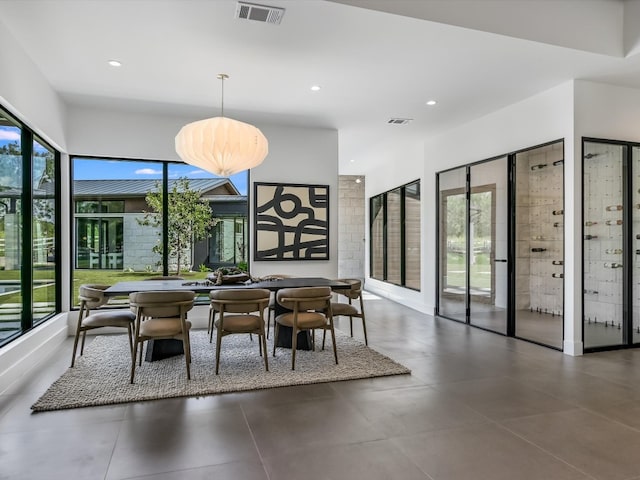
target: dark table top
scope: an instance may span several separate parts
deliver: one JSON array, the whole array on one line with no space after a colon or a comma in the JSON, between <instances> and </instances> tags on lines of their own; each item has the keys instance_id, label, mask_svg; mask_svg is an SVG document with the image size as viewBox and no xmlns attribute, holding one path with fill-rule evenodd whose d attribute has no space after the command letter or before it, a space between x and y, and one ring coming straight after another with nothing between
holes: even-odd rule
<instances>
[{"instance_id":1,"label":"dark table top","mask_svg":"<svg viewBox=\"0 0 640 480\"><path fill-rule=\"evenodd\" d=\"M350 288L349 284L325 278L317 277L292 277L287 278L249 283L245 283L218 285L212 285L202 280L198 281L176 280L159 280L137 281L120 282L113 285L104 291L105 296L125 296L133 292L150 291L183 290L199 293L207 293L214 289L243 288L262 288L274 291L284 288L327 286L333 289L345 289Z\"/></svg>"}]
</instances>

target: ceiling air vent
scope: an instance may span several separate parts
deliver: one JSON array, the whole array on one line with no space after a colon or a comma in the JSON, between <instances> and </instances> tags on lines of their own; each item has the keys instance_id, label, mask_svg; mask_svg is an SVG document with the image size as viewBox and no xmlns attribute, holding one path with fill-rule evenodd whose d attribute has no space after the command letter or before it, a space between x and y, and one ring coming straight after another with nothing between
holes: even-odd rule
<instances>
[{"instance_id":1,"label":"ceiling air vent","mask_svg":"<svg viewBox=\"0 0 640 480\"><path fill-rule=\"evenodd\" d=\"M387 121L388 124L399 125L405 125L411 122L414 119L402 118L392 118Z\"/></svg>"},{"instance_id":2,"label":"ceiling air vent","mask_svg":"<svg viewBox=\"0 0 640 480\"><path fill-rule=\"evenodd\" d=\"M272 24L280 24L285 11L285 9L276 7L255 4L244 2L238 2L236 10L236 18L252 20Z\"/></svg>"}]
</instances>

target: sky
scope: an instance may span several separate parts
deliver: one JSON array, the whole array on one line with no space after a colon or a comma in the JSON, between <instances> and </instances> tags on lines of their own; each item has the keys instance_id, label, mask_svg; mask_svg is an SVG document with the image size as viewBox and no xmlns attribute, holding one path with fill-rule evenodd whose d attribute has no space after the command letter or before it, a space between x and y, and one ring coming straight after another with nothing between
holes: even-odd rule
<instances>
[{"instance_id":1,"label":"sky","mask_svg":"<svg viewBox=\"0 0 640 480\"><path fill-rule=\"evenodd\" d=\"M74 159L73 168L74 179L78 180L101 179L162 179L162 163L147 161L128 161L97 159ZM193 166L182 163L170 163L169 168L169 178L187 177L192 179L213 178L218 178L217 176ZM20 141L20 130L16 127L10 127L0 126L0 147L9 143ZM244 171L228 177L242 195L246 195L248 186L248 172Z\"/></svg>"}]
</instances>

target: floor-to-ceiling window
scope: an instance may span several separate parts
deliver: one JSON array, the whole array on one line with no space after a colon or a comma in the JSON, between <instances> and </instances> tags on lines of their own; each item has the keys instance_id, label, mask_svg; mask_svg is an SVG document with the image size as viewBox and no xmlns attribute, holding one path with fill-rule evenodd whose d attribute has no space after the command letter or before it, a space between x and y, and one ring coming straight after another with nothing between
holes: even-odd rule
<instances>
[{"instance_id":1,"label":"floor-to-ceiling window","mask_svg":"<svg viewBox=\"0 0 640 480\"><path fill-rule=\"evenodd\" d=\"M222 265L246 265L248 204L247 195L248 171L226 178L218 177L187 164L180 163L104 158L72 157L73 191L73 284L72 293L75 302L79 285L89 283L112 284L116 282L169 274L192 278L204 278L207 272Z\"/></svg>"},{"instance_id":2,"label":"floor-to-ceiling window","mask_svg":"<svg viewBox=\"0 0 640 480\"><path fill-rule=\"evenodd\" d=\"M420 290L420 182L416 181L370 198L370 277L416 290Z\"/></svg>"},{"instance_id":3,"label":"floor-to-ceiling window","mask_svg":"<svg viewBox=\"0 0 640 480\"><path fill-rule=\"evenodd\" d=\"M23 124L4 111L0 109L0 345L14 339L59 311L59 263L57 254L59 247L59 192L58 188L60 155L55 150Z\"/></svg>"}]
</instances>

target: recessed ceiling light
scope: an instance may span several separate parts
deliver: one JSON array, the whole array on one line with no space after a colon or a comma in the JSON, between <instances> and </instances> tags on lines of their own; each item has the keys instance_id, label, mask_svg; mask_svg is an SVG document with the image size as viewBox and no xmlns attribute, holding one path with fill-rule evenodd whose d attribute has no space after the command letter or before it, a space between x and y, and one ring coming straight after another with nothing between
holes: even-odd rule
<instances>
[{"instance_id":1,"label":"recessed ceiling light","mask_svg":"<svg viewBox=\"0 0 640 480\"><path fill-rule=\"evenodd\" d=\"M355 163L355 159L350 159L350 163Z\"/></svg>"},{"instance_id":2,"label":"recessed ceiling light","mask_svg":"<svg viewBox=\"0 0 640 480\"><path fill-rule=\"evenodd\" d=\"M355 183L359 184L360 182L361 184L361 180L360 178L356 178Z\"/></svg>"},{"instance_id":3,"label":"recessed ceiling light","mask_svg":"<svg viewBox=\"0 0 640 480\"><path fill-rule=\"evenodd\" d=\"M317 91L321 90L321 87L318 85L314 85L309 88L313 91Z\"/></svg>"},{"instance_id":4,"label":"recessed ceiling light","mask_svg":"<svg viewBox=\"0 0 640 480\"><path fill-rule=\"evenodd\" d=\"M116 60L109 60L108 63L110 66L115 67L119 67L123 64L120 61Z\"/></svg>"},{"instance_id":5,"label":"recessed ceiling light","mask_svg":"<svg viewBox=\"0 0 640 480\"><path fill-rule=\"evenodd\" d=\"M437 104L437 101L435 100L430 100L426 102L426 105L431 106L433 106Z\"/></svg>"}]
</instances>

